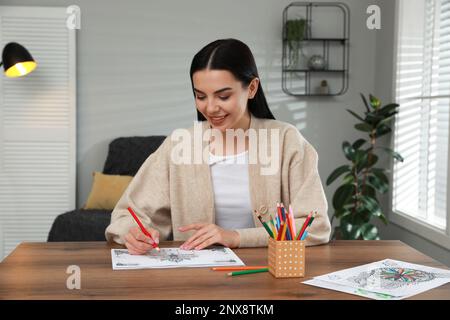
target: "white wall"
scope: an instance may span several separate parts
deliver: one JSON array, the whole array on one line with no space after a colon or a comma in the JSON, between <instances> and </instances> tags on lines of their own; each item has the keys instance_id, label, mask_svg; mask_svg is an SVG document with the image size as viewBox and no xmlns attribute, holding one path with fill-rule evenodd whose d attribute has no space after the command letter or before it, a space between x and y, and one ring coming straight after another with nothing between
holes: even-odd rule
<instances>
[{"instance_id":1,"label":"white wall","mask_svg":"<svg viewBox=\"0 0 450 320\"><path fill-rule=\"evenodd\" d=\"M364 110L358 93L373 93L387 102L391 100L393 9L394 0L346 0L351 12L350 67L350 86L346 94L338 97L320 98L296 98L285 95L281 90L281 43L282 9L293 1L281 0L231 0L227 1L209 0L172 1L152 0L109 1L103 0L1 0L4 5L66 6L75 4L81 7L81 30L77 31L78 53L77 137L78 207L85 202L91 187L91 171L102 171L109 142L119 136L167 134L176 128L191 126L195 118L195 104L190 90L189 69L192 57L201 47L218 38L235 37L247 43L254 52L264 90L276 118L297 125L305 136L316 148L319 154L319 170L324 184L329 173L338 166L346 162L341 149L342 140L352 141L360 136L353 127L353 117L344 109L348 108L360 112ZM392 225L381 231L385 238L402 240L450 266L447 252L412 234ZM375 31L366 29L366 8L372 4L379 4L382 9L382 30ZM330 205L336 184L324 188Z\"/></svg>"},{"instance_id":2,"label":"white wall","mask_svg":"<svg viewBox=\"0 0 450 320\"><path fill-rule=\"evenodd\" d=\"M218 38L235 37L247 43L254 53L263 86L271 108L278 119L296 124L317 149L320 157L319 168L323 181L336 166L344 161L340 146L344 139L354 139L356 134L352 127L353 120L344 108L362 110L359 92L372 93L375 87L375 42L376 34L365 27L366 7L374 1L363 0L344 1L350 5L351 14L350 88L345 95L334 98L296 98L285 95L281 90L281 45L282 11L291 1L250 0L244 1L192 0L188 1L136 0L129 1L83 0L58 1L54 0L2 0L4 5L25 5L66 6L76 3L81 9L81 28L78 32L78 94L77 98L78 182L78 206L84 203L90 190L92 170L102 170L109 142L118 136L169 134L174 128L191 126L195 118L195 105L190 89L189 68L193 56L201 47ZM326 188L327 196L331 199L333 190Z\"/></svg>"}]
</instances>

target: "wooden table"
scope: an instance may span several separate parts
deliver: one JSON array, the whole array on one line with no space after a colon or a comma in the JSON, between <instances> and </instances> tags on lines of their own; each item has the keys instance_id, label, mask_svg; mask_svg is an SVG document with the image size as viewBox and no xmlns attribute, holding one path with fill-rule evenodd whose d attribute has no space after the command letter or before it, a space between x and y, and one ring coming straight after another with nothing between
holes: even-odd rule
<instances>
[{"instance_id":1,"label":"wooden table","mask_svg":"<svg viewBox=\"0 0 450 320\"><path fill-rule=\"evenodd\" d=\"M101 242L21 243L0 265L0 299L154 299L157 291L157 299L210 299L214 300L223 299L243 300L270 299L364 299L357 296L301 284L301 282L315 276L388 258L440 268L448 268L399 241L334 241L326 245L306 248L306 278L275 279L268 273L262 273L236 277L227 277L225 273L212 271L208 268L157 269L112 271L110 249L122 247ZM267 265L267 248L244 248L233 250L245 263L251 265ZM69 265L78 265L81 269L81 289L68 290L65 284L69 276L66 272ZM411 298L413 299L450 299L450 283ZM180 245L173 242L162 242L160 247Z\"/></svg>"}]
</instances>

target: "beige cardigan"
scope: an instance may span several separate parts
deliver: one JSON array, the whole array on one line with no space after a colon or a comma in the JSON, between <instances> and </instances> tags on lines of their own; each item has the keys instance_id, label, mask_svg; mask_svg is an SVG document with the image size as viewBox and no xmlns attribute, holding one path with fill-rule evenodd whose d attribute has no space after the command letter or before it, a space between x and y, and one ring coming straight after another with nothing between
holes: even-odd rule
<instances>
[{"instance_id":1,"label":"beige cardigan","mask_svg":"<svg viewBox=\"0 0 450 320\"><path fill-rule=\"evenodd\" d=\"M157 229L160 233L160 240L186 240L194 231L180 233L178 227L193 223L215 223L214 197L209 165L205 160L200 164L177 164L171 161L171 148L176 143L169 135L158 149L147 158L134 177L113 210L110 223L105 232L107 240L124 244L122 237L132 227L138 226L127 210L128 205L135 211L144 225ZM279 161L279 169L276 174L268 175L260 174L261 163L249 164L249 186L252 208L258 210L263 206L268 207L268 212L274 216L277 202L282 202L286 205L292 204L297 231L310 211L319 211L310 229L305 245L315 245L329 242L331 226L327 213L328 207L318 171L318 155L314 148L301 134L295 126L276 120L257 118L251 115L250 128L257 129L279 129L280 154ZM255 227L235 230L240 234L240 247L248 247L267 246L268 235L258 219L253 215ZM201 122L202 131L208 129L210 124L206 121ZM202 146L207 148L209 142L201 141ZM187 130L193 134L194 125ZM192 142L192 153L194 147Z\"/></svg>"}]
</instances>

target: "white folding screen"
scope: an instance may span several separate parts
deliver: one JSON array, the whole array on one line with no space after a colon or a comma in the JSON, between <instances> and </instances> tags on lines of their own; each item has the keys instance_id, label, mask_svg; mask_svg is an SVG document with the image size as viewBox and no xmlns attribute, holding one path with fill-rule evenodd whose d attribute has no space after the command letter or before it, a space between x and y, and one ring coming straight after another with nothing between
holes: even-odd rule
<instances>
[{"instance_id":1,"label":"white folding screen","mask_svg":"<svg viewBox=\"0 0 450 320\"><path fill-rule=\"evenodd\" d=\"M29 50L38 65L34 72L23 77L15 78L7 78L4 74L0 74L0 260L11 252L21 241L45 241L52 223L57 215L75 208L76 190L76 54L75 31L67 28L66 23L68 15L65 7L32 7L0 6L0 42L1 50L8 42L17 42Z\"/></svg>"}]
</instances>

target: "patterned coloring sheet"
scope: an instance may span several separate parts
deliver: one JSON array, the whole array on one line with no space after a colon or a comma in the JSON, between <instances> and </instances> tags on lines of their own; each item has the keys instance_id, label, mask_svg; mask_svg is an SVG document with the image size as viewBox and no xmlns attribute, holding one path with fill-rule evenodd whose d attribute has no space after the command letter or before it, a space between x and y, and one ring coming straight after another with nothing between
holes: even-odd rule
<instances>
[{"instance_id":1,"label":"patterned coloring sheet","mask_svg":"<svg viewBox=\"0 0 450 320\"><path fill-rule=\"evenodd\" d=\"M160 251L152 250L143 255L133 255L129 254L127 249L112 249L111 252L113 270L144 269L151 268L166 268L189 267L201 267L224 266L241 266L245 265L241 260L231 249L217 246L201 250L182 250L178 248L160 248Z\"/></svg>"},{"instance_id":2,"label":"patterned coloring sheet","mask_svg":"<svg viewBox=\"0 0 450 320\"><path fill-rule=\"evenodd\" d=\"M311 280L302 283L364 296L376 299L402 299L434 288L450 282L450 270L434 268L390 259L387 259L377 262L343 270L316 277Z\"/></svg>"}]
</instances>

